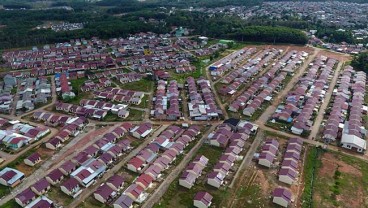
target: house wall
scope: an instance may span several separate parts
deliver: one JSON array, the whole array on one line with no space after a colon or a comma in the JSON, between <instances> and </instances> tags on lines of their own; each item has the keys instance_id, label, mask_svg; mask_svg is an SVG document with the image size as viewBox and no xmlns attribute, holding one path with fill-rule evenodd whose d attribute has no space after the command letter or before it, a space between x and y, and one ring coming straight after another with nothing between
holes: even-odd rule
<instances>
[{"instance_id":1,"label":"house wall","mask_svg":"<svg viewBox=\"0 0 368 208\"><path fill-rule=\"evenodd\" d=\"M193 205L198 208L206 208L208 207L201 202L196 200L195 199Z\"/></svg>"},{"instance_id":2,"label":"house wall","mask_svg":"<svg viewBox=\"0 0 368 208\"><path fill-rule=\"evenodd\" d=\"M70 191L64 186L59 187L61 188L61 191L70 196L72 195Z\"/></svg>"},{"instance_id":3,"label":"house wall","mask_svg":"<svg viewBox=\"0 0 368 208\"><path fill-rule=\"evenodd\" d=\"M279 181L284 182L282 183L286 183L290 185L295 181L293 179L287 176L283 175L279 176Z\"/></svg>"},{"instance_id":4,"label":"house wall","mask_svg":"<svg viewBox=\"0 0 368 208\"><path fill-rule=\"evenodd\" d=\"M208 179L207 181L207 185L208 184L214 187L218 188L222 185L220 184L216 181L217 180L212 179Z\"/></svg>"},{"instance_id":5,"label":"house wall","mask_svg":"<svg viewBox=\"0 0 368 208\"><path fill-rule=\"evenodd\" d=\"M179 185L180 185L186 188L191 189L193 185L188 183L187 181L179 179Z\"/></svg>"},{"instance_id":6,"label":"house wall","mask_svg":"<svg viewBox=\"0 0 368 208\"><path fill-rule=\"evenodd\" d=\"M288 205L288 203L283 199L279 197L274 197L273 199L273 203L277 204L283 207L287 207Z\"/></svg>"},{"instance_id":7,"label":"house wall","mask_svg":"<svg viewBox=\"0 0 368 208\"><path fill-rule=\"evenodd\" d=\"M133 172L137 172L139 171L135 168L136 167L130 164L128 164L127 167L127 169L133 171Z\"/></svg>"},{"instance_id":8,"label":"house wall","mask_svg":"<svg viewBox=\"0 0 368 208\"><path fill-rule=\"evenodd\" d=\"M29 166L33 166L32 167L38 162L34 163L28 159L24 159L24 163Z\"/></svg>"},{"instance_id":9,"label":"house wall","mask_svg":"<svg viewBox=\"0 0 368 208\"><path fill-rule=\"evenodd\" d=\"M101 195L94 193L94 198L97 200L102 203L105 203L106 201Z\"/></svg>"},{"instance_id":10,"label":"house wall","mask_svg":"<svg viewBox=\"0 0 368 208\"><path fill-rule=\"evenodd\" d=\"M270 168L271 167L271 163L267 160L263 159L260 159L258 163L260 165Z\"/></svg>"}]
</instances>

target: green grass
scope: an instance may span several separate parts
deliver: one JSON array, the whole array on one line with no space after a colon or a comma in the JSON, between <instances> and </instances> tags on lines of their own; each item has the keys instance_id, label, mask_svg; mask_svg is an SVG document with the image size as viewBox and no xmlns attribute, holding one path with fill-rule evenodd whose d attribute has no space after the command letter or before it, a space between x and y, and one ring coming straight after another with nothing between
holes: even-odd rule
<instances>
[{"instance_id":1,"label":"green grass","mask_svg":"<svg viewBox=\"0 0 368 208\"><path fill-rule=\"evenodd\" d=\"M333 157L336 162L340 161L350 166L356 167L357 174L354 169L349 168L351 172L344 171L344 169L339 169L340 166L337 166L332 177L329 175L317 175L314 186L314 194L320 196L317 198L313 198L313 205L321 207L357 207L356 201L360 207L368 207L368 201L366 197L368 193L367 186L368 188L368 166L367 162L355 157L343 154L336 152L329 152L329 154L333 154ZM363 202L357 202L358 199L363 200ZM354 205L349 204L354 202Z\"/></svg>"},{"instance_id":2,"label":"green grass","mask_svg":"<svg viewBox=\"0 0 368 208\"><path fill-rule=\"evenodd\" d=\"M139 121L143 120L144 114L146 112L134 109L130 109L129 112L129 116L124 120L127 121Z\"/></svg>"},{"instance_id":3,"label":"green grass","mask_svg":"<svg viewBox=\"0 0 368 208\"><path fill-rule=\"evenodd\" d=\"M123 89L138 91L147 92L151 92L153 89L154 83L153 81L148 79L149 78L144 78L140 80L139 81L127 83L123 84L119 83L119 86Z\"/></svg>"},{"instance_id":4,"label":"green grass","mask_svg":"<svg viewBox=\"0 0 368 208\"><path fill-rule=\"evenodd\" d=\"M75 200L72 197L67 195L61 191L60 187L52 187L48 193L49 198L58 204L62 205L67 206L73 202Z\"/></svg>"},{"instance_id":5,"label":"green grass","mask_svg":"<svg viewBox=\"0 0 368 208\"><path fill-rule=\"evenodd\" d=\"M93 196L89 196L87 199L78 205L79 208L105 208L110 207L105 204L103 204L95 199Z\"/></svg>"},{"instance_id":6,"label":"green grass","mask_svg":"<svg viewBox=\"0 0 368 208\"><path fill-rule=\"evenodd\" d=\"M316 175L321 165L321 162L320 157L323 151L319 148L313 147L307 151L307 155L306 158L304 162L304 171L303 175L305 184L301 199L303 208L308 208L313 207L314 204L313 199L313 194L315 190L319 190L325 187L320 187L315 181Z\"/></svg>"},{"instance_id":7,"label":"green grass","mask_svg":"<svg viewBox=\"0 0 368 208\"><path fill-rule=\"evenodd\" d=\"M9 201L0 207L3 208L20 208L22 207L18 205L15 201L16 200L11 200Z\"/></svg>"},{"instance_id":8,"label":"green grass","mask_svg":"<svg viewBox=\"0 0 368 208\"><path fill-rule=\"evenodd\" d=\"M7 195L11 192L11 188L6 186L0 185L0 198Z\"/></svg>"}]
</instances>

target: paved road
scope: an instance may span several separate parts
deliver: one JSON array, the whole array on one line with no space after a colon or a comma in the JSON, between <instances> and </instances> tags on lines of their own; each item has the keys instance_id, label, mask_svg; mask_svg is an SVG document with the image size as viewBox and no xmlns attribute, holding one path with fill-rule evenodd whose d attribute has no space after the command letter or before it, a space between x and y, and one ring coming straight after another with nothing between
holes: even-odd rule
<instances>
[{"instance_id":1,"label":"paved road","mask_svg":"<svg viewBox=\"0 0 368 208\"><path fill-rule=\"evenodd\" d=\"M161 198L165 193L169 187L171 183L173 183L176 178L180 175L187 165L193 158L196 154L208 136L208 134L215 130L216 126L218 125L212 125L211 128L206 131L206 132L193 148L189 151L177 166L170 172L162 183L155 190L144 203L141 208L152 208L154 204L158 203Z\"/></svg>"},{"instance_id":2,"label":"paved road","mask_svg":"<svg viewBox=\"0 0 368 208\"><path fill-rule=\"evenodd\" d=\"M321 126L321 124L323 120L325 112L330 100L335 86L340 73L340 71L342 67L344 62L342 62L340 61L337 66L336 70L335 70L333 78L330 83L328 91L326 93L325 97L321 106L318 112L318 114L311 129L311 132L308 138L311 139L317 139L316 137Z\"/></svg>"},{"instance_id":3,"label":"paved road","mask_svg":"<svg viewBox=\"0 0 368 208\"><path fill-rule=\"evenodd\" d=\"M104 176L91 186L83 190L83 192L75 199L73 201L68 207L72 208L77 207L80 203L84 201L91 195L92 195L96 188L98 187L105 181L123 168L128 161L135 156L143 149L154 139L163 131L169 126L167 125L162 125L159 129L154 132L152 136L151 136L136 148L134 149L127 155L117 164L111 169L103 175Z\"/></svg>"}]
</instances>

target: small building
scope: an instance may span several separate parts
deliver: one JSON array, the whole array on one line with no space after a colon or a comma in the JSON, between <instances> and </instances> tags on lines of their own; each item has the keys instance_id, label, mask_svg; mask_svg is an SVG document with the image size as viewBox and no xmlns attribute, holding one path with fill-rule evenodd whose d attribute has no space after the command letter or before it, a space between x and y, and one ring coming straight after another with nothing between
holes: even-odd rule
<instances>
[{"instance_id":1,"label":"small building","mask_svg":"<svg viewBox=\"0 0 368 208\"><path fill-rule=\"evenodd\" d=\"M354 135L344 134L343 133L341 140L341 146L346 149L353 150L357 152L362 153L366 150L366 142L365 140Z\"/></svg>"},{"instance_id":2,"label":"small building","mask_svg":"<svg viewBox=\"0 0 368 208\"><path fill-rule=\"evenodd\" d=\"M290 191L285 188L275 188L273 192L273 203L274 203L283 207L288 207L291 201L291 199L292 195Z\"/></svg>"},{"instance_id":3,"label":"small building","mask_svg":"<svg viewBox=\"0 0 368 208\"><path fill-rule=\"evenodd\" d=\"M224 178L225 180L225 175L223 173L214 171L210 173L209 173L207 177L207 184L208 184L214 187L219 188L222 184L223 186Z\"/></svg>"},{"instance_id":4,"label":"small building","mask_svg":"<svg viewBox=\"0 0 368 208\"><path fill-rule=\"evenodd\" d=\"M111 176L106 182L106 186L107 185L115 191L118 191L122 189L124 185L124 177L119 175L115 175Z\"/></svg>"},{"instance_id":5,"label":"small building","mask_svg":"<svg viewBox=\"0 0 368 208\"><path fill-rule=\"evenodd\" d=\"M124 194L123 194L113 203L113 207L116 208L132 208L133 206L133 204L134 200L128 196Z\"/></svg>"},{"instance_id":6,"label":"small building","mask_svg":"<svg viewBox=\"0 0 368 208\"><path fill-rule=\"evenodd\" d=\"M15 169L14 169L7 167L0 171L0 184L5 186L14 187L19 184L24 177L25 175L21 172Z\"/></svg>"},{"instance_id":7,"label":"small building","mask_svg":"<svg viewBox=\"0 0 368 208\"><path fill-rule=\"evenodd\" d=\"M50 184L55 185L61 182L62 179L63 181L64 175L59 169L55 169L52 171L45 177L46 179Z\"/></svg>"},{"instance_id":8,"label":"small building","mask_svg":"<svg viewBox=\"0 0 368 208\"><path fill-rule=\"evenodd\" d=\"M15 197L15 201L22 207L24 207L29 204L34 200L36 199L36 194L30 189L32 188L28 188L26 189L20 193Z\"/></svg>"},{"instance_id":9,"label":"small building","mask_svg":"<svg viewBox=\"0 0 368 208\"><path fill-rule=\"evenodd\" d=\"M279 181L283 182L290 185L295 181L297 176L297 172L294 170L290 168L282 168L279 172Z\"/></svg>"},{"instance_id":10,"label":"small building","mask_svg":"<svg viewBox=\"0 0 368 208\"><path fill-rule=\"evenodd\" d=\"M63 192L68 195L73 197L74 198L78 196L82 191L81 187L77 179L73 178L71 178L63 182L63 183L60 187L62 192Z\"/></svg>"},{"instance_id":11,"label":"small building","mask_svg":"<svg viewBox=\"0 0 368 208\"><path fill-rule=\"evenodd\" d=\"M33 185L31 186L31 190L37 194L38 196L39 194L39 196L44 194L47 193L50 188L50 183L44 178L38 181Z\"/></svg>"},{"instance_id":12,"label":"small building","mask_svg":"<svg viewBox=\"0 0 368 208\"><path fill-rule=\"evenodd\" d=\"M104 184L97 188L93 195L95 199L102 203L106 203L111 200L116 196L116 190L115 192L112 188L105 184Z\"/></svg>"},{"instance_id":13,"label":"small building","mask_svg":"<svg viewBox=\"0 0 368 208\"><path fill-rule=\"evenodd\" d=\"M41 158L40 154L39 154L36 152L32 154L25 159L24 158L24 162L26 165L33 166L41 162Z\"/></svg>"},{"instance_id":14,"label":"small building","mask_svg":"<svg viewBox=\"0 0 368 208\"><path fill-rule=\"evenodd\" d=\"M269 168L271 167L273 163L274 157L271 153L266 152L262 152L259 156L258 160L258 164Z\"/></svg>"},{"instance_id":15,"label":"small building","mask_svg":"<svg viewBox=\"0 0 368 208\"><path fill-rule=\"evenodd\" d=\"M213 197L208 192L204 192L203 191L196 193L196 195L194 197L193 205L198 208L206 208L210 207L210 206L212 202Z\"/></svg>"}]
</instances>

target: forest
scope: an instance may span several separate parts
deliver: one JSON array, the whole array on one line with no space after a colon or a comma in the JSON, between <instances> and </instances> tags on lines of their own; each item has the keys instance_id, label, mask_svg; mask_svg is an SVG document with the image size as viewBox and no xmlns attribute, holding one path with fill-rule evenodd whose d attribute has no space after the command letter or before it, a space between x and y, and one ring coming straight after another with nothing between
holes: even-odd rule
<instances>
[{"instance_id":1,"label":"forest","mask_svg":"<svg viewBox=\"0 0 368 208\"><path fill-rule=\"evenodd\" d=\"M355 69L366 72L367 74L368 72L368 52L362 52L364 53L359 53L361 54L355 56L352 61L351 64L354 68Z\"/></svg>"}]
</instances>

